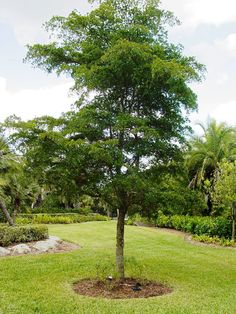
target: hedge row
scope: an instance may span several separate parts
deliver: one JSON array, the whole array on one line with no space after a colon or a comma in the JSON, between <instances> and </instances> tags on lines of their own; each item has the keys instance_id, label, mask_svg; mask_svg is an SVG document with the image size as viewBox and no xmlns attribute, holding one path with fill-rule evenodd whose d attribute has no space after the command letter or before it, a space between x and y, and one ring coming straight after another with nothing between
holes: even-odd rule
<instances>
[{"instance_id":1,"label":"hedge row","mask_svg":"<svg viewBox=\"0 0 236 314\"><path fill-rule=\"evenodd\" d=\"M14 243L27 242L43 240L47 238L48 238L48 228L45 226L18 226L12 227L5 225L1 225L0 228L0 246L7 246Z\"/></svg>"},{"instance_id":2,"label":"hedge row","mask_svg":"<svg viewBox=\"0 0 236 314\"><path fill-rule=\"evenodd\" d=\"M217 236L223 238L229 239L231 236L231 224L230 220L223 217L210 217L188 216L175 215L171 216L166 216L160 213L155 224L159 227L170 228L198 235L206 235L212 237Z\"/></svg>"},{"instance_id":3,"label":"hedge row","mask_svg":"<svg viewBox=\"0 0 236 314\"><path fill-rule=\"evenodd\" d=\"M16 219L16 223L19 224L64 224L77 223L93 221L104 221L108 220L107 216L99 215L101 214L82 215L73 213L63 214L64 215L60 214L54 213L56 214L22 214Z\"/></svg>"}]
</instances>

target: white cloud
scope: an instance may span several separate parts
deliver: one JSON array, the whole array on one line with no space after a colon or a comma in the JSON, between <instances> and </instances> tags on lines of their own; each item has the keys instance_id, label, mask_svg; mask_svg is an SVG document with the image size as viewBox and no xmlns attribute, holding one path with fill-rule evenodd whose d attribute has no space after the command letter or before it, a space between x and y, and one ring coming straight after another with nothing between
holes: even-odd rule
<instances>
[{"instance_id":1,"label":"white cloud","mask_svg":"<svg viewBox=\"0 0 236 314\"><path fill-rule=\"evenodd\" d=\"M236 33L232 33L228 35L227 36L226 38L222 40L218 40L216 43L216 46L221 50L221 54L223 52L225 54L230 57L233 57L235 60L236 52Z\"/></svg>"},{"instance_id":2,"label":"white cloud","mask_svg":"<svg viewBox=\"0 0 236 314\"><path fill-rule=\"evenodd\" d=\"M49 20L52 16L57 15L67 16L72 10L77 9L82 12L87 12L91 6L86 0L43 0L39 1L25 0L0 0L0 21L4 22L11 26L19 43L23 45L40 41L45 41L49 38L46 33L42 28L42 24Z\"/></svg>"},{"instance_id":3,"label":"white cloud","mask_svg":"<svg viewBox=\"0 0 236 314\"><path fill-rule=\"evenodd\" d=\"M15 93L10 93L6 88L7 83L5 78L0 77L0 105L1 115L0 120L3 121L7 117L14 114L20 117L25 120L44 115L49 115L57 117L61 113L66 111L70 109L70 105L76 100L72 97L69 97L69 90L72 85L71 83L67 83L53 86L53 87L41 89L25 89Z\"/></svg>"},{"instance_id":4,"label":"white cloud","mask_svg":"<svg viewBox=\"0 0 236 314\"><path fill-rule=\"evenodd\" d=\"M230 22L236 21L236 0L228 0L224 2L221 0L181 0L175 1L171 0L167 0L163 2L163 6L173 12L179 17L183 24L183 27L195 27L201 24L206 24L219 25Z\"/></svg>"},{"instance_id":5,"label":"white cloud","mask_svg":"<svg viewBox=\"0 0 236 314\"><path fill-rule=\"evenodd\" d=\"M211 113L211 116L217 120L217 121L226 122L232 125L236 125L236 101L232 101L227 103L218 105Z\"/></svg>"}]
</instances>

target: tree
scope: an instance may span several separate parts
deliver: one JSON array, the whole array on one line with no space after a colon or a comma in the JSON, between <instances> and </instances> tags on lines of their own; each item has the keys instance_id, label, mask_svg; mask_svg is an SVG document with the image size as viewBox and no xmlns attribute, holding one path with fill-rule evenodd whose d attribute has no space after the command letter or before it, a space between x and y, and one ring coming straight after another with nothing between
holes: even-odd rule
<instances>
[{"instance_id":1,"label":"tree","mask_svg":"<svg viewBox=\"0 0 236 314\"><path fill-rule=\"evenodd\" d=\"M14 225L14 221L11 216L6 206L6 201L5 203L6 195L4 189L9 183L9 176L13 173L18 170L19 164L17 158L10 150L8 145L6 141L2 136L0 139L0 208L9 224L9 225L13 226Z\"/></svg>"},{"instance_id":2,"label":"tree","mask_svg":"<svg viewBox=\"0 0 236 314\"><path fill-rule=\"evenodd\" d=\"M186 162L188 168L190 180L190 186L194 188L199 188L204 191L207 198L208 209L207 213L208 215L212 213L212 208L211 191L213 187L215 174L218 169L219 162L226 158L230 161L235 159L236 147L235 143L236 135L235 129L229 126L225 123L218 123L213 119L208 121L207 125L199 124L202 127L203 135L199 136L195 136L191 139L189 152L187 153Z\"/></svg>"},{"instance_id":3,"label":"tree","mask_svg":"<svg viewBox=\"0 0 236 314\"><path fill-rule=\"evenodd\" d=\"M49 44L28 46L27 60L35 66L50 72L54 71L59 75L64 72L74 79L74 88L81 96L78 101L76 109L64 116L64 122L60 129L65 139L69 139L71 149L77 149L77 158L79 158L81 186L88 190L84 194L97 193L107 197L112 205L118 209L116 254L116 265L120 277L124 279L124 221L126 212L139 200L138 195L140 189L146 189L144 185L146 174L154 165L170 161L179 157L187 129L187 120L185 112L196 109L196 96L189 87L188 83L201 80L204 67L192 57L185 57L182 52L182 47L168 43L166 26L175 24L176 20L171 13L161 10L157 0L132 1L109 0L100 2L99 7L84 16L74 11L67 17L53 17L46 25L46 29L54 36L55 41Z\"/></svg>"},{"instance_id":4,"label":"tree","mask_svg":"<svg viewBox=\"0 0 236 314\"><path fill-rule=\"evenodd\" d=\"M215 181L216 181L212 195L216 206L223 205L227 209L231 209L232 229L232 241L235 241L235 231L236 209L236 162L230 162L224 161L219 164L219 170L215 177Z\"/></svg>"}]
</instances>

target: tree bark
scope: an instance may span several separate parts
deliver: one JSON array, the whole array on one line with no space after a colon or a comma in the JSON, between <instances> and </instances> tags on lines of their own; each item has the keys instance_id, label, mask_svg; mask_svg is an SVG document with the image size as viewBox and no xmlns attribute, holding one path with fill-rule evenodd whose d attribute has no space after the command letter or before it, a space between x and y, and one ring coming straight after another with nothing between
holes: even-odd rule
<instances>
[{"instance_id":1,"label":"tree bark","mask_svg":"<svg viewBox=\"0 0 236 314\"><path fill-rule=\"evenodd\" d=\"M236 214L236 203L233 203L232 210L232 241L235 241L235 232L236 234L235 230L235 226Z\"/></svg>"},{"instance_id":2,"label":"tree bark","mask_svg":"<svg viewBox=\"0 0 236 314\"><path fill-rule=\"evenodd\" d=\"M10 226L14 226L14 222L9 213L3 201L1 199L0 202L0 207L9 224Z\"/></svg>"},{"instance_id":3,"label":"tree bark","mask_svg":"<svg viewBox=\"0 0 236 314\"><path fill-rule=\"evenodd\" d=\"M125 213L126 211L122 208L120 208L118 214L117 226L116 245L116 266L119 278L123 280L125 276L124 271L124 229Z\"/></svg>"},{"instance_id":4,"label":"tree bark","mask_svg":"<svg viewBox=\"0 0 236 314\"><path fill-rule=\"evenodd\" d=\"M13 222L15 223L17 215L18 215L19 210L21 202L20 198L17 197L15 200L14 204L13 217Z\"/></svg>"}]
</instances>

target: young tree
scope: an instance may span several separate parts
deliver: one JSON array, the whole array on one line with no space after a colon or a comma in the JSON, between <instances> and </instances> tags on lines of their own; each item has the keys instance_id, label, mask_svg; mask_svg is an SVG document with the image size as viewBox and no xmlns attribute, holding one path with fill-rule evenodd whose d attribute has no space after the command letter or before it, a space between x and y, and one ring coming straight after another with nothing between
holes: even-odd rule
<instances>
[{"instance_id":1,"label":"young tree","mask_svg":"<svg viewBox=\"0 0 236 314\"><path fill-rule=\"evenodd\" d=\"M232 241L235 241L235 232L236 210L236 162L229 162L225 161L219 164L219 170L215 176L215 181L216 181L212 195L216 206L222 205L227 209L231 209L232 229Z\"/></svg>"},{"instance_id":2,"label":"young tree","mask_svg":"<svg viewBox=\"0 0 236 314\"><path fill-rule=\"evenodd\" d=\"M70 140L71 147L77 148L77 157L80 161L83 186L92 187L89 191L101 191L118 210L116 256L117 269L120 277L124 279L124 224L125 214L134 203L139 202L138 193L145 188L146 173L155 165L178 158L187 128L187 120L185 112L196 109L196 96L189 87L188 83L200 80L204 68L192 57L184 57L181 47L168 43L166 27L175 24L176 20L171 13L160 9L158 0L104 0L97 8L86 15L81 15L75 10L67 17L54 17L46 24L46 28L55 38L54 42L44 45L38 44L28 47L27 61L49 72L55 71L59 75L64 72L74 79L74 90L83 95L79 99L76 110L64 116L65 120L62 130L65 138Z\"/></svg>"}]
</instances>

